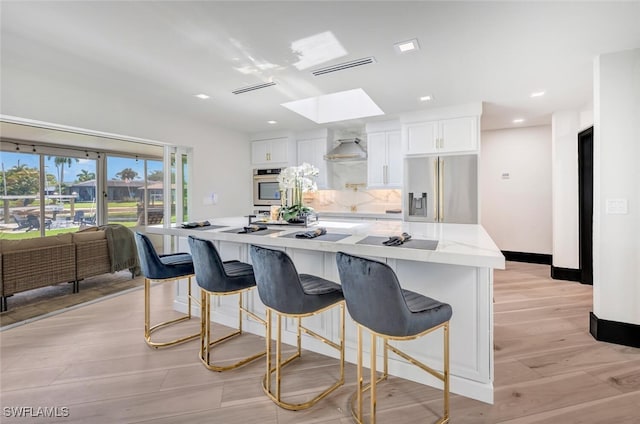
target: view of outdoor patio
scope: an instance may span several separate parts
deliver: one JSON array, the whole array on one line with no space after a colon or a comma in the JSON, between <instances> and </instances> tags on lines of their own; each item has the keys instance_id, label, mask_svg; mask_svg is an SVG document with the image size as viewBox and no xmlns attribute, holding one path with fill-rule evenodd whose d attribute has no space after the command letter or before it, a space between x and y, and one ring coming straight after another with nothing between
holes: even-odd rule
<instances>
[{"instance_id":1,"label":"view of outdoor patio","mask_svg":"<svg viewBox=\"0 0 640 424\"><path fill-rule=\"evenodd\" d=\"M0 239L17 239L41 237L43 227L45 236L77 231L82 225L97 225L102 205L97 182L101 176L97 172L100 155L86 153L85 157L54 156L41 153L21 151L18 146L15 152L3 151L0 178ZM164 210L163 161L109 155L105 157L106 181L104 185L106 193L106 214L100 221L104 223L117 223L130 227L162 223Z\"/></svg>"}]
</instances>

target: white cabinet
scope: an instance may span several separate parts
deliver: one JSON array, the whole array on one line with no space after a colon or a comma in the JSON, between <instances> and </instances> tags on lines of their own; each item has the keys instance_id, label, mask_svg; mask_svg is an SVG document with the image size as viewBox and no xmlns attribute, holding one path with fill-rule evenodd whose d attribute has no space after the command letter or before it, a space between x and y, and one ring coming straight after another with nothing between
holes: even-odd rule
<instances>
[{"instance_id":1,"label":"white cabinet","mask_svg":"<svg viewBox=\"0 0 640 424\"><path fill-rule=\"evenodd\" d=\"M306 162L318 168L320 174L316 178L318 189L328 189L328 170L327 163L324 157L328 149L328 141L326 137L319 138L304 140L297 140L297 161L296 165L301 165Z\"/></svg>"},{"instance_id":2,"label":"white cabinet","mask_svg":"<svg viewBox=\"0 0 640 424\"><path fill-rule=\"evenodd\" d=\"M288 138L284 137L280 138L251 141L251 151L252 165L256 166L271 165L279 164L280 165L286 166L288 162Z\"/></svg>"},{"instance_id":3,"label":"white cabinet","mask_svg":"<svg viewBox=\"0 0 640 424\"><path fill-rule=\"evenodd\" d=\"M367 165L367 184L369 188L402 188L402 170L403 162L401 146L401 139L399 131L387 131L385 132L369 133L367 136L367 148L368 152Z\"/></svg>"},{"instance_id":4,"label":"white cabinet","mask_svg":"<svg viewBox=\"0 0 640 424\"><path fill-rule=\"evenodd\" d=\"M478 118L474 116L434 121L404 124L403 129L403 153L408 155L433 154L467 152L478 152Z\"/></svg>"}]
</instances>

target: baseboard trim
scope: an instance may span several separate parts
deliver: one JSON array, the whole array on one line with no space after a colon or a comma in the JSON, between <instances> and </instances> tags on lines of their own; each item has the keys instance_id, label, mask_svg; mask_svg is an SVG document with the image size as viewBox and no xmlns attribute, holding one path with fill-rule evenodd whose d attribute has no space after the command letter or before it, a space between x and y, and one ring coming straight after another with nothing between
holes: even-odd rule
<instances>
[{"instance_id":1,"label":"baseboard trim","mask_svg":"<svg viewBox=\"0 0 640 424\"><path fill-rule=\"evenodd\" d=\"M520 262L540 264L551 265L552 261L552 256L548 254L530 253L524 252L504 251L503 249L502 253L507 261L511 261Z\"/></svg>"},{"instance_id":2,"label":"baseboard trim","mask_svg":"<svg viewBox=\"0 0 640 424\"><path fill-rule=\"evenodd\" d=\"M590 312L590 333L596 340L633 347L640 348L640 325L628 323L600 319L592 312Z\"/></svg>"},{"instance_id":3,"label":"baseboard trim","mask_svg":"<svg viewBox=\"0 0 640 424\"><path fill-rule=\"evenodd\" d=\"M570 281L581 282L581 271L578 269L566 268L551 266L551 278L553 279Z\"/></svg>"}]
</instances>

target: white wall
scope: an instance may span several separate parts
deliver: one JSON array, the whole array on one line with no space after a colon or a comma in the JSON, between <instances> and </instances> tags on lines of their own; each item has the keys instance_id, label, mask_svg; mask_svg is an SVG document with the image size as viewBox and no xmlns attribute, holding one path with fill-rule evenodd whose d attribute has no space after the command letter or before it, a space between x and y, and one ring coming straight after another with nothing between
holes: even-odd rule
<instances>
[{"instance_id":1,"label":"white wall","mask_svg":"<svg viewBox=\"0 0 640 424\"><path fill-rule=\"evenodd\" d=\"M241 215L252 210L250 151L247 135L209 125L205 122L169 114L163 107L163 102L156 99L145 99L146 104L141 104L141 98L133 90L128 98L105 95L96 95L100 78L93 79L90 74L85 80L69 81L62 70L48 69L37 75L33 75L18 67L3 64L1 102L2 114L6 115L105 132L160 141L175 145L193 147L194 173L190 179L192 206L192 219L202 219L218 216ZM213 192L218 195L218 203L214 205L204 205L203 198Z\"/></svg>"},{"instance_id":2,"label":"white wall","mask_svg":"<svg viewBox=\"0 0 640 424\"><path fill-rule=\"evenodd\" d=\"M513 129L483 131L479 173L480 177L481 223L485 228L501 250L531 253L551 254L551 127L545 126ZM508 173L510 178L503 178L502 173Z\"/></svg>"},{"instance_id":3,"label":"white wall","mask_svg":"<svg viewBox=\"0 0 640 424\"><path fill-rule=\"evenodd\" d=\"M601 319L636 324L640 324L640 106L640 49L603 55L596 59L594 70L594 268L594 314ZM620 199L626 200L628 209L627 213L615 214L607 211L607 200Z\"/></svg>"},{"instance_id":4,"label":"white wall","mask_svg":"<svg viewBox=\"0 0 640 424\"><path fill-rule=\"evenodd\" d=\"M577 135L580 129L580 111L559 111L552 114L552 198L553 218L552 222L553 242L553 266L557 267L579 269L579 228L578 173L578 164Z\"/></svg>"}]
</instances>

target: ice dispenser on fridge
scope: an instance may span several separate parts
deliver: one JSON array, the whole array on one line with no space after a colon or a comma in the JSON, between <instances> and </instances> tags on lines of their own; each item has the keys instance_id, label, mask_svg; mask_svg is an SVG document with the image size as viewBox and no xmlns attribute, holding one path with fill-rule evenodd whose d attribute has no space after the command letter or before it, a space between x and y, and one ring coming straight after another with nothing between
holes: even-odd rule
<instances>
[{"instance_id":1,"label":"ice dispenser on fridge","mask_svg":"<svg viewBox=\"0 0 640 424\"><path fill-rule=\"evenodd\" d=\"M408 193L409 199L409 216L422 216L427 217L427 195L424 191L420 197L416 197L413 192Z\"/></svg>"}]
</instances>

